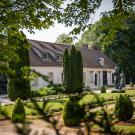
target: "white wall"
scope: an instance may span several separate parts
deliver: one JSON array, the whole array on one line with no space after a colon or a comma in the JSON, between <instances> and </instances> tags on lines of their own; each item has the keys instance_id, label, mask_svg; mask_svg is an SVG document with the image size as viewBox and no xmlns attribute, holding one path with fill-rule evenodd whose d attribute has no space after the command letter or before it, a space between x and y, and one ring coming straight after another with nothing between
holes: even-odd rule
<instances>
[{"instance_id":1,"label":"white wall","mask_svg":"<svg viewBox=\"0 0 135 135\"><path fill-rule=\"evenodd\" d=\"M100 68L102 69L98 68L83 68L83 71L86 75L86 79L85 86L87 86L91 88L95 88L103 86L103 71L107 71L107 75L108 85L112 85L112 74L114 71L114 69L104 69ZM44 75L48 75L48 73L53 72L53 80L54 84L60 84L62 83L62 79L61 75L63 71L63 69L64 68L55 66L51 67L52 66L48 67L50 66L46 67L48 66L45 67L33 66L30 68ZM38 82L37 84L39 85L33 86L32 86L34 83L35 82L31 81L31 87L34 89L38 89L47 85L48 83L43 80L42 78L38 78ZM97 78L99 78L99 71L100 73L100 79L101 80L97 79L97 86L95 86L95 74L97 74ZM90 71L93 71L93 82L90 82Z\"/></svg>"}]
</instances>

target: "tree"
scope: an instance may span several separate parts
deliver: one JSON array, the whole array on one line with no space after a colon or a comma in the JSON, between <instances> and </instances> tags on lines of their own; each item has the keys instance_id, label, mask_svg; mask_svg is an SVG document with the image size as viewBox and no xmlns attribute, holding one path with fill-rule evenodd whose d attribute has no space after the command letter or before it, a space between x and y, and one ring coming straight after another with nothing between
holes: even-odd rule
<instances>
[{"instance_id":1,"label":"tree","mask_svg":"<svg viewBox=\"0 0 135 135\"><path fill-rule=\"evenodd\" d=\"M70 63L70 58L67 47L63 55L63 70L64 82L63 82L66 92L67 93L71 93L71 76L70 72L71 74Z\"/></svg>"},{"instance_id":2,"label":"tree","mask_svg":"<svg viewBox=\"0 0 135 135\"><path fill-rule=\"evenodd\" d=\"M13 36L8 39L9 42L11 46L15 44L15 42L17 46L15 52L18 54L19 58L17 61L12 61L9 63L9 67L13 70L17 71L16 72L15 78L11 77L9 77L8 86L8 94L10 99L14 100L18 98L26 99L30 97L31 93L30 88L30 82L29 78L30 74L29 69L30 71L29 66L30 65L29 58L29 44L27 40L25 34L24 36L23 32L21 32L17 34L19 34L23 37L21 41L16 37L18 36ZM28 71L24 73L25 70L27 70Z\"/></svg>"},{"instance_id":3,"label":"tree","mask_svg":"<svg viewBox=\"0 0 135 135\"><path fill-rule=\"evenodd\" d=\"M83 66L81 52L75 49L75 45L74 47L73 45L70 51L70 55L68 55L68 50L66 49L63 56L63 65L64 81L64 86L65 88L67 93L80 93L82 92L83 84Z\"/></svg>"},{"instance_id":4,"label":"tree","mask_svg":"<svg viewBox=\"0 0 135 135\"><path fill-rule=\"evenodd\" d=\"M64 33L60 35L59 35L56 40L55 43L65 44L70 45L74 44L73 43L73 41L72 37L71 37L68 35Z\"/></svg>"},{"instance_id":5,"label":"tree","mask_svg":"<svg viewBox=\"0 0 135 135\"><path fill-rule=\"evenodd\" d=\"M78 76L77 83L77 89L78 93L81 93L83 88L83 63L81 53L82 52L78 51L76 52L77 62L76 60L77 64L77 73L78 71L77 76Z\"/></svg>"},{"instance_id":6,"label":"tree","mask_svg":"<svg viewBox=\"0 0 135 135\"><path fill-rule=\"evenodd\" d=\"M98 45L120 68L126 75L126 79L128 84L130 81L134 81L135 82L135 60L133 59L135 56L134 52L135 50L135 43L134 45L135 39L133 35L135 34L135 19L134 17L130 17L124 21L122 26L116 29L114 29L114 24L110 23L105 23L103 19L103 18L91 26L90 27L90 28L83 33L81 38L78 44L85 43L92 45ZM108 20L112 18L108 17ZM127 66L127 62L128 60L128 64ZM115 33L112 32L115 31Z\"/></svg>"},{"instance_id":7,"label":"tree","mask_svg":"<svg viewBox=\"0 0 135 135\"><path fill-rule=\"evenodd\" d=\"M75 93L77 89L78 76L77 72L78 74L77 69L78 71L77 66L77 57L76 53L77 55L76 51L75 46L72 46L70 53L70 62L71 74L70 72L71 76L71 79L70 77L71 81L71 86L73 93Z\"/></svg>"}]
</instances>

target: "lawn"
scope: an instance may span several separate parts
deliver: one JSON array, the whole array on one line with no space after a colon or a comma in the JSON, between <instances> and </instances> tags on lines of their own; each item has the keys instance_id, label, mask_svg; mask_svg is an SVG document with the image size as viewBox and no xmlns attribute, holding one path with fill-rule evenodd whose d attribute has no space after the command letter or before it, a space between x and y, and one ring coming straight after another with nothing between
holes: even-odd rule
<instances>
[{"instance_id":1,"label":"lawn","mask_svg":"<svg viewBox=\"0 0 135 135\"><path fill-rule=\"evenodd\" d=\"M45 104L44 111L47 112L56 111L56 110L58 111L62 110L65 104L68 99L69 98L63 98L59 99L55 99L47 101L46 106ZM119 95L119 93L102 93L98 94L95 95L98 95L99 99L103 98L104 102L109 103L112 101L116 101L115 100ZM91 94L83 96L81 100L79 102L80 105L92 103L96 102L98 100L94 97L96 96L94 95ZM25 103L25 107L26 115L39 115L39 114L34 107L33 103ZM6 105L8 106L3 106L1 107L3 111L7 113L8 117L11 117L12 113L12 112L14 105ZM135 90L127 90L126 93L127 94L134 98L135 96ZM39 106L39 107L43 108L43 104L45 103L42 102L36 102Z\"/></svg>"}]
</instances>

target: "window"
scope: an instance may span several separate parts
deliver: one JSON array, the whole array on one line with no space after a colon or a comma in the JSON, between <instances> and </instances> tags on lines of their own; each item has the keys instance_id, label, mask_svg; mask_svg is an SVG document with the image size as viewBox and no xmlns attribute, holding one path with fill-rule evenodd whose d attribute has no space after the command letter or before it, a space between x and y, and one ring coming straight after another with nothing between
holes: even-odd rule
<instances>
[{"instance_id":1,"label":"window","mask_svg":"<svg viewBox=\"0 0 135 135\"><path fill-rule=\"evenodd\" d=\"M94 81L94 77L93 79L94 72L92 71L90 71L90 83L93 83Z\"/></svg>"},{"instance_id":2,"label":"window","mask_svg":"<svg viewBox=\"0 0 135 135\"><path fill-rule=\"evenodd\" d=\"M83 83L87 82L86 81L86 74L87 73L83 72Z\"/></svg>"},{"instance_id":3,"label":"window","mask_svg":"<svg viewBox=\"0 0 135 135\"><path fill-rule=\"evenodd\" d=\"M62 56L63 55L57 54L56 56L56 60L61 60Z\"/></svg>"},{"instance_id":4,"label":"window","mask_svg":"<svg viewBox=\"0 0 135 135\"><path fill-rule=\"evenodd\" d=\"M47 59L47 54L45 53L43 53L42 56L43 59Z\"/></svg>"},{"instance_id":5,"label":"window","mask_svg":"<svg viewBox=\"0 0 135 135\"><path fill-rule=\"evenodd\" d=\"M48 73L49 81L53 82L53 72L50 72Z\"/></svg>"},{"instance_id":6,"label":"window","mask_svg":"<svg viewBox=\"0 0 135 135\"><path fill-rule=\"evenodd\" d=\"M90 83L93 83L94 81L94 76L93 78L94 72L92 71L90 71Z\"/></svg>"},{"instance_id":7,"label":"window","mask_svg":"<svg viewBox=\"0 0 135 135\"><path fill-rule=\"evenodd\" d=\"M64 75L65 74L61 73L61 79L63 83L64 81Z\"/></svg>"}]
</instances>

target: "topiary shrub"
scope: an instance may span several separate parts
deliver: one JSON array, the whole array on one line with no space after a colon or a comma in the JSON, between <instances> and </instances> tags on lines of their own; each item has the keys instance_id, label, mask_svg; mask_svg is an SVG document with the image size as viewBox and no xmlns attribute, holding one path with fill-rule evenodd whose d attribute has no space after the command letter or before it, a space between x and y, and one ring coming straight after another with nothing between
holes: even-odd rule
<instances>
[{"instance_id":1,"label":"topiary shrub","mask_svg":"<svg viewBox=\"0 0 135 135\"><path fill-rule=\"evenodd\" d=\"M102 86L101 91L101 93L106 93L106 89L105 86Z\"/></svg>"},{"instance_id":2,"label":"topiary shrub","mask_svg":"<svg viewBox=\"0 0 135 135\"><path fill-rule=\"evenodd\" d=\"M12 114L12 122L16 123L17 122L24 123L26 118L26 116L24 106L21 99L19 97L16 101Z\"/></svg>"},{"instance_id":3,"label":"topiary shrub","mask_svg":"<svg viewBox=\"0 0 135 135\"><path fill-rule=\"evenodd\" d=\"M132 82L130 82L130 87L133 88L134 87L134 83Z\"/></svg>"},{"instance_id":4,"label":"topiary shrub","mask_svg":"<svg viewBox=\"0 0 135 135\"><path fill-rule=\"evenodd\" d=\"M129 96L127 95L123 95L119 94L121 95L117 98L115 106L115 114L118 119L118 120L123 121L130 120L132 118L133 114L133 108L134 110L133 105L132 101L131 101Z\"/></svg>"},{"instance_id":5,"label":"topiary shrub","mask_svg":"<svg viewBox=\"0 0 135 135\"><path fill-rule=\"evenodd\" d=\"M74 126L78 126L80 124L81 120L81 119L83 116L83 109L79 105L76 100L78 99L76 98L72 98L74 97L70 98L68 102L66 104L63 111L62 115L64 122L64 124L67 126L71 126L69 127Z\"/></svg>"}]
</instances>

